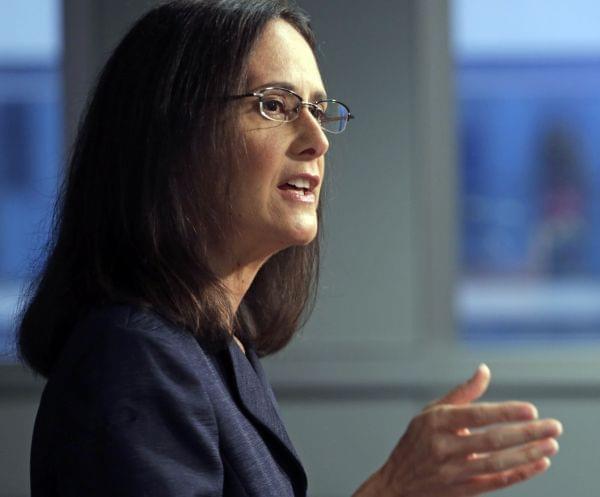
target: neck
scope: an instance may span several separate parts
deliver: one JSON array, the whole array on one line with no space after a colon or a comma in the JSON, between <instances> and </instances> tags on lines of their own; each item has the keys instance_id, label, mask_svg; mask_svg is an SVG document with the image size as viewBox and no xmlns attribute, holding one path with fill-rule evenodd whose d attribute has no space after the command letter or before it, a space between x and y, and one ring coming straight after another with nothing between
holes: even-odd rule
<instances>
[{"instance_id":1,"label":"neck","mask_svg":"<svg viewBox=\"0 0 600 497\"><path fill-rule=\"evenodd\" d=\"M269 258L271 254L244 258L235 253L232 249L224 250L215 251L211 258L211 267L217 277L224 285L228 293L232 309L235 313L261 267ZM241 253L251 253L248 249Z\"/></svg>"},{"instance_id":2,"label":"neck","mask_svg":"<svg viewBox=\"0 0 600 497\"><path fill-rule=\"evenodd\" d=\"M244 354L246 354L245 348L244 347L241 341L234 335L233 338L234 341Z\"/></svg>"},{"instance_id":3,"label":"neck","mask_svg":"<svg viewBox=\"0 0 600 497\"><path fill-rule=\"evenodd\" d=\"M236 313L240 304L264 261L242 265L237 263L220 273L217 273L218 276L225 285L229 293L231 305Z\"/></svg>"},{"instance_id":4,"label":"neck","mask_svg":"<svg viewBox=\"0 0 600 497\"><path fill-rule=\"evenodd\" d=\"M233 242L228 249L214 251L211 258L211 266L216 276L224 285L227 291L233 312L236 314L245 295L255 278L257 273L274 252L267 253L264 251L255 252L252 257L248 257L247 254L252 254L252 250L247 247L243 250L234 251L232 247L237 246ZM244 347L234 334L233 339L245 354ZM238 254L246 254L245 258Z\"/></svg>"},{"instance_id":5,"label":"neck","mask_svg":"<svg viewBox=\"0 0 600 497\"><path fill-rule=\"evenodd\" d=\"M223 273L218 275L227 288L229 295L232 308L236 313L243 298L253 281L258 271L264 262L255 262L255 263L243 265L237 264ZM233 339L236 344L245 355L246 351L240 340L233 334Z\"/></svg>"}]
</instances>

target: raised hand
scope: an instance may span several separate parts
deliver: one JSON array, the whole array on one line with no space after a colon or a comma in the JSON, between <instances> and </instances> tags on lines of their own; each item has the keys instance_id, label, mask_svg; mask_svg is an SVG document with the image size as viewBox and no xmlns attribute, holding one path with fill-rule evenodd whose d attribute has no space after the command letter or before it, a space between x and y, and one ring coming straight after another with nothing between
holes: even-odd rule
<instances>
[{"instance_id":1,"label":"raised hand","mask_svg":"<svg viewBox=\"0 0 600 497\"><path fill-rule=\"evenodd\" d=\"M490 372L486 365L481 365L469 380L456 388L439 400L430 404L410 422L408 428L392 452L386 463L356 491L353 497L383 496L396 497L459 497L473 496L506 487L528 479L545 471L550 465L549 457L557 453L559 444L555 440L562 432L562 425L555 419L539 420L536 407L527 402L474 403L487 389L490 379Z\"/></svg>"}]
</instances>

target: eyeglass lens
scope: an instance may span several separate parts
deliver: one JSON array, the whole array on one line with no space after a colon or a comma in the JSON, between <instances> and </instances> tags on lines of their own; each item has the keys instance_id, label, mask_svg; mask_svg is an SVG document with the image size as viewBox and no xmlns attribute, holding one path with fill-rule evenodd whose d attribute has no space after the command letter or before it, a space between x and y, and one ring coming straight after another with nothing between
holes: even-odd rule
<instances>
[{"instance_id":1,"label":"eyeglass lens","mask_svg":"<svg viewBox=\"0 0 600 497\"><path fill-rule=\"evenodd\" d=\"M295 95L284 90L268 90L263 92L261 100L261 112L269 119L276 121L291 121L297 118L299 114L301 100ZM331 100L327 100L318 103L316 107L310 107L310 111L319 122L322 128L333 133L341 133L345 128L348 120L349 110L342 104Z\"/></svg>"}]
</instances>

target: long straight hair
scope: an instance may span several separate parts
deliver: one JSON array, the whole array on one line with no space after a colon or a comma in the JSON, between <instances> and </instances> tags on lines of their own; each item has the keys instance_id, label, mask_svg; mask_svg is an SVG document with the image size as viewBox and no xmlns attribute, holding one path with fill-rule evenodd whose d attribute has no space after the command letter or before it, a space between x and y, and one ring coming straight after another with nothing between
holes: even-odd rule
<instances>
[{"instance_id":1,"label":"long straight hair","mask_svg":"<svg viewBox=\"0 0 600 497\"><path fill-rule=\"evenodd\" d=\"M319 237L307 245L290 247L272 256L259 271L235 316L224 287L208 265L209 248L226 243L228 183L237 165L230 146L240 137L222 97L245 91L248 55L269 20L284 19L297 29L315 52L315 40L307 16L287 0L178 0L159 5L137 21L115 49L100 74L80 124L57 205L46 258L37 280L32 283L17 333L17 351L21 360L37 373L49 377L75 322L96 306L122 302L150 309L210 344L230 340L231 331L255 346L260 357L284 348L308 316L314 304L319 268Z\"/></svg>"}]
</instances>

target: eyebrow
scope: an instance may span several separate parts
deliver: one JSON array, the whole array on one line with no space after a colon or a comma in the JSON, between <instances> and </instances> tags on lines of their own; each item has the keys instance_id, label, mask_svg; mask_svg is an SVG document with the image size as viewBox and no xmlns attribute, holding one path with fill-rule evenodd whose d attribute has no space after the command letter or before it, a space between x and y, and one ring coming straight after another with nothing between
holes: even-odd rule
<instances>
[{"instance_id":1,"label":"eyebrow","mask_svg":"<svg viewBox=\"0 0 600 497\"><path fill-rule=\"evenodd\" d=\"M256 87L254 91L264 88L271 87L280 87L288 89L300 94L300 89L292 83L284 81L271 81ZM311 97L312 101L326 100L328 98L326 93L322 91L318 90L313 93Z\"/></svg>"}]
</instances>

